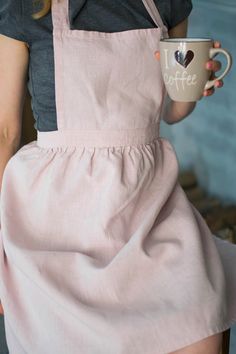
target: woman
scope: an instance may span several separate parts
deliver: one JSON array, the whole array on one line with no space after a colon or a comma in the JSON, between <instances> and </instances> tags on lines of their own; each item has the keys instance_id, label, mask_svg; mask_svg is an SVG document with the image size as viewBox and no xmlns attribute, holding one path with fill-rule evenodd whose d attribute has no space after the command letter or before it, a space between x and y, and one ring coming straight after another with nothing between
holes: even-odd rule
<instances>
[{"instance_id":1,"label":"woman","mask_svg":"<svg viewBox=\"0 0 236 354\"><path fill-rule=\"evenodd\" d=\"M173 148L167 140L159 136L159 123L165 92L159 65L159 40L164 37L184 37L187 33L187 18L192 8L191 1L91 1L54 0L51 7L49 1L44 1L44 9L38 19L31 19L32 2L23 0L18 2L10 1L2 5L0 53L1 73L1 177L1 239L0 296L4 312L7 343L10 353L107 354L118 353L153 354L176 353L180 354L201 353L216 354L220 352L222 332L236 322L236 300L235 247L213 236L199 213L188 201L178 182L178 162ZM21 117L27 83L31 94L37 139L19 149ZM170 102L162 119L170 124L179 122L192 112L196 103ZM214 74L222 65L216 60L205 63ZM214 90L209 90L203 96L213 95ZM218 82L216 86L221 87L224 83Z\"/></svg>"}]
</instances>

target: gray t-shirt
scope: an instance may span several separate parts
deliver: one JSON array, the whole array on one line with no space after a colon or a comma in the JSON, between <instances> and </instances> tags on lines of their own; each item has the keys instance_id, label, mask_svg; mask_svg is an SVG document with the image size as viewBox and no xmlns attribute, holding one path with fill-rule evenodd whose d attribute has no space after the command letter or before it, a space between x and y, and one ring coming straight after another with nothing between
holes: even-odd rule
<instances>
[{"instance_id":1,"label":"gray t-shirt","mask_svg":"<svg viewBox=\"0 0 236 354\"><path fill-rule=\"evenodd\" d=\"M31 97L31 105L35 121L34 128L40 131L50 131L57 130L57 123L55 95L54 60L51 11L45 16L35 21L31 16L35 12L41 9L39 2L35 6L33 0L0 0L0 33L5 35L28 43L30 56L28 78L28 87ZM69 8L70 28L90 31L115 32L126 30L156 27L156 26L143 4L142 0L69 0ZM169 29L181 22L189 15L192 9L192 4L191 0L154 0L157 6L164 23Z\"/></svg>"}]
</instances>

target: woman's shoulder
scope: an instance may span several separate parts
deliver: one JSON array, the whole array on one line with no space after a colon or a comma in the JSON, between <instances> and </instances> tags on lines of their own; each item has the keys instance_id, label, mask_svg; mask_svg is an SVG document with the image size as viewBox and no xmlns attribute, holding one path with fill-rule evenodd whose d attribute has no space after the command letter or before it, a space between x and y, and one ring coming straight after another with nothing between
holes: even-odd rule
<instances>
[{"instance_id":1,"label":"woman's shoulder","mask_svg":"<svg viewBox=\"0 0 236 354\"><path fill-rule=\"evenodd\" d=\"M23 4L21 0L1 0L0 3L0 34L2 34L18 40L25 41L27 41L26 40L23 23L24 25L23 16L24 16L23 11Z\"/></svg>"},{"instance_id":2,"label":"woman's shoulder","mask_svg":"<svg viewBox=\"0 0 236 354\"><path fill-rule=\"evenodd\" d=\"M164 21L167 25L168 29L170 29L174 27L184 20L189 16L191 12L193 7L192 0L154 0L154 1L162 16Z\"/></svg>"},{"instance_id":3,"label":"woman's shoulder","mask_svg":"<svg viewBox=\"0 0 236 354\"><path fill-rule=\"evenodd\" d=\"M20 14L21 12L22 6L21 6L22 4L20 0L17 1L13 0L1 0L0 3L0 12L2 16L2 14L6 14L10 12L11 12L12 15L15 11L16 14Z\"/></svg>"},{"instance_id":4,"label":"woman's shoulder","mask_svg":"<svg viewBox=\"0 0 236 354\"><path fill-rule=\"evenodd\" d=\"M50 18L50 13L40 19L36 20L32 17L34 13L37 13L42 7L42 1L26 0L0 0L0 34L2 34L18 40L26 42L29 46L33 41L43 37L45 35L51 35L51 28L52 26Z\"/></svg>"}]
</instances>

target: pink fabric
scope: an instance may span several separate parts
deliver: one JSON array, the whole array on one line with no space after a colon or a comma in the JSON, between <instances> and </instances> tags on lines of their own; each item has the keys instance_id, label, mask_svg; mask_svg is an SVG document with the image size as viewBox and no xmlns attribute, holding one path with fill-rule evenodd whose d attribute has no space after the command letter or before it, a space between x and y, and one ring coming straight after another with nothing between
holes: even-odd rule
<instances>
[{"instance_id":1,"label":"pink fabric","mask_svg":"<svg viewBox=\"0 0 236 354\"><path fill-rule=\"evenodd\" d=\"M142 1L159 28L138 29L112 33L90 31L70 30L68 20L68 0L55 0L52 9L54 32L55 70L58 131L38 133L37 140L23 146L8 162L4 172L1 195L0 296L5 312L6 336L10 354L166 354L229 328L236 320L236 246L214 236L197 210L192 206L178 182L179 166L175 151L169 141L159 136L160 115L165 91L159 65L153 53L159 49L159 41L167 32L152 0Z\"/></svg>"}]
</instances>

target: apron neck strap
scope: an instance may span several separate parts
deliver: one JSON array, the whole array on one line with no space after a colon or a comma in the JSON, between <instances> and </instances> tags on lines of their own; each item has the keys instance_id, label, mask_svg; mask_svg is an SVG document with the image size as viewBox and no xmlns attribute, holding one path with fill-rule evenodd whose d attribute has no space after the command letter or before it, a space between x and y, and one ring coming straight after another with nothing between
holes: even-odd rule
<instances>
[{"instance_id":1,"label":"apron neck strap","mask_svg":"<svg viewBox=\"0 0 236 354\"><path fill-rule=\"evenodd\" d=\"M167 30L167 29L163 22L159 12L154 2L154 0L142 0L143 3L146 9L153 20L157 26L165 31Z\"/></svg>"},{"instance_id":2,"label":"apron neck strap","mask_svg":"<svg viewBox=\"0 0 236 354\"><path fill-rule=\"evenodd\" d=\"M66 28L70 28L69 13L69 0L52 0L51 3L51 10L52 18L53 28L57 29Z\"/></svg>"},{"instance_id":3,"label":"apron neck strap","mask_svg":"<svg viewBox=\"0 0 236 354\"><path fill-rule=\"evenodd\" d=\"M52 0L51 10L52 14L52 19L54 29L55 28L70 28L69 9L69 0ZM154 2L154 0L142 0L145 7L151 17L157 26L158 27L162 29L164 33L164 37L166 37L168 32L168 31L162 20L158 10Z\"/></svg>"}]
</instances>

